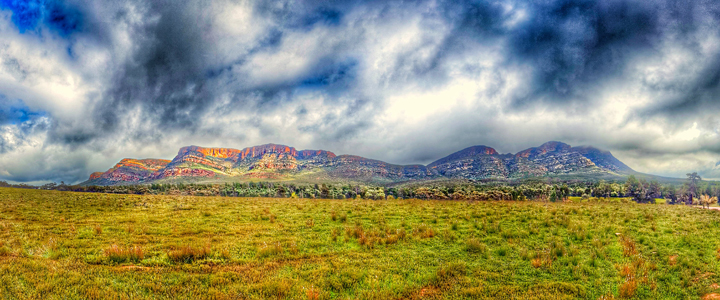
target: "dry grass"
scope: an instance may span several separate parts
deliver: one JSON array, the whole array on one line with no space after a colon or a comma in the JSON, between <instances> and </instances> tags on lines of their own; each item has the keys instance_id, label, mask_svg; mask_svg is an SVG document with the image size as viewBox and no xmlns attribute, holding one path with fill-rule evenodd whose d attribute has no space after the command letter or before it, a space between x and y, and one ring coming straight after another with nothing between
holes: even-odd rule
<instances>
[{"instance_id":1,"label":"dry grass","mask_svg":"<svg viewBox=\"0 0 720 300\"><path fill-rule=\"evenodd\" d=\"M11 251L9 247L5 245L6 244L2 241L0 241L0 257L7 256L11 255Z\"/></svg>"},{"instance_id":2,"label":"dry grass","mask_svg":"<svg viewBox=\"0 0 720 300\"><path fill-rule=\"evenodd\" d=\"M423 223L414 229L414 235L421 238L431 238L435 236L436 234L434 229L433 229L429 226Z\"/></svg>"},{"instance_id":3,"label":"dry grass","mask_svg":"<svg viewBox=\"0 0 720 300\"><path fill-rule=\"evenodd\" d=\"M172 261L178 263L188 263L197 260L203 259L209 256L211 252L211 247L208 245L198 247L189 245L177 247L167 252L168 258Z\"/></svg>"},{"instance_id":4,"label":"dry grass","mask_svg":"<svg viewBox=\"0 0 720 300\"><path fill-rule=\"evenodd\" d=\"M145 253L143 249L138 246L134 246L122 247L118 245L113 244L104 251L105 256L111 261L115 263L132 262L138 262L145 258Z\"/></svg>"},{"instance_id":5,"label":"dry grass","mask_svg":"<svg viewBox=\"0 0 720 300\"><path fill-rule=\"evenodd\" d=\"M629 280L622 284L618 287L618 293L620 298L627 299L633 298L635 296L637 289L637 282L634 280Z\"/></svg>"},{"instance_id":6,"label":"dry grass","mask_svg":"<svg viewBox=\"0 0 720 300\"><path fill-rule=\"evenodd\" d=\"M621 245L622 245L623 253L624 256L629 257L636 255L637 253L636 245L634 241L633 241L628 237L624 235L622 235L620 239Z\"/></svg>"},{"instance_id":7,"label":"dry grass","mask_svg":"<svg viewBox=\"0 0 720 300\"><path fill-rule=\"evenodd\" d=\"M284 252L282 247L279 242L274 242L276 243L263 243L257 250L257 255L261 258L280 255Z\"/></svg>"}]
</instances>

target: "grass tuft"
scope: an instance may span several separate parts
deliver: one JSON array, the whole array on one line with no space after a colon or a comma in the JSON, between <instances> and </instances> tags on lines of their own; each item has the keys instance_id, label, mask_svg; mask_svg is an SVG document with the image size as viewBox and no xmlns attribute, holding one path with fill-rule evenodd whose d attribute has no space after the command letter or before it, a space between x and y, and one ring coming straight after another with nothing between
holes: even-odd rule
<instances>
[{"instance_id":1,"label":"grass tuft","mask_svg":"<svg viewBox=\"0 0 720 300\"><path fill-rule=\"evenodd\" d=\"M435 286L439 287L451 284L458 278L467 274L467 269L466 264L463 262L455 262L442 267L437 270L433 278L432 283Z\"/></svg>"},{"instance_id":2,"label":"grass tuft","mask_svg":"<svg viewBox=\"0 0 720 300\"><path fill-rule=\"evenodd\" d=\"M471 238L466 241L466 250L472 253L478 253L483 254L487 252L487 246L479 240L476 238Z\"/></svg>"},{"instance_id":3,"label":"grass tuft","mask_svg":"<svg viewBox=\"0 0 720 300\"><path fill-rule=\"evenodd\" d=\"M634 280L630 280L618 286L618 295L620 298L627 299L633 298L635 296L637 289L637 282Z\"/></svg>"},{"instance_id":4,"label":"grass tuft","mask_svg":"<svg viewBox=\"0 0 720 300\"><path fill-rule=\"evenodd\" d=\"M281 255L284 252L282 247L279 242L274 242L276 243L269 243L271 244L263 243L259 248L258 246L257 253L258 257L262 258Z\"/></svg>"},{"instance_id":5,"label":"grass tuft","mask_svg":"<svg viewBox=\"0 0 720 300\"><path fill-rule=\"evenodd\" d=\"M431 238L435 236L436 234L434 230L429 226L423 223L419 225L419 226L415 228L413 233L420 238Z\"/></svg>"},{"instance_id":6,"label":"grass tuft","mask_svg":"<svg viewBox=\"0 0 720 300\"><path fill-rule=\"evenodd\" d=\"M137 246L122 247L118 245L114 244L107 248L104 253L106 257L111 261L115 263L134 262L138 262L144 259L145 255L144 251L141 247Z\"/></svg>"},{"instance_id":7,"label":"grass tuft","mask_svg":"<svg viewBox=\"0 0 720 300\"><path fill-rule=\"evenodd\" d=\"M172 261L176 263L190 263L197 260L205 259L210 255L211 251L210 246L208 245L201 247L196 247L188 245L186 246L178 247L174 249L167 252L168 258Z\"/></svg>"}]
</instances>

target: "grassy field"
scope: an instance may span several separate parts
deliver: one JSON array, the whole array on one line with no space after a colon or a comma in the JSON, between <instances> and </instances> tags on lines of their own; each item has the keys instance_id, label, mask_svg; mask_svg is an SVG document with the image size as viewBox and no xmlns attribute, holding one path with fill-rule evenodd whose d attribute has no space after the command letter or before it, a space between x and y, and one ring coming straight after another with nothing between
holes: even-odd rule
<instances>
[{"instance_id":1,"label":"grassy field","mask_svg":"<svg viewBox=\"0 0 720 300\"><path fill-rule=\"evenodd\" d=\"M718 291L720 278L720 212L683 206L595 203L482 202L401 200L381 201L114 195L11 189L0 189L0 299L407 299L697 299Z\"/></svg>"}]
</instances>

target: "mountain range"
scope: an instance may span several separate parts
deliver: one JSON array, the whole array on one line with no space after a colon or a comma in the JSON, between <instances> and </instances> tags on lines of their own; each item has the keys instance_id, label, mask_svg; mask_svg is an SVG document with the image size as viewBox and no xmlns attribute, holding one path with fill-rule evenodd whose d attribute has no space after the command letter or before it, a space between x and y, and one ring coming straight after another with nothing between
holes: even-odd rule
<instances>
[{"instance_id":1,"label":"mountain range","mask_svg":"<svg viewBox=\"0 0 720 300\"><path fill-rule=\"evenodd\" d=\"M123 159L107 171L93 173L82 185L112 185L183 182L229 182L255 180L349 181L381 184L440 179L511 179L556 176L619 177L637 173L608 152L589 146L572 147L562 142L551 141L540 146L527 149L514 154L500 154L495 149L485 146L472 146L439 159L427 165L397 165L353 155L337 155L327 150L297 150L290 146L271 144L249 147L241 150L228 148L208 148L196 146L183 147L172 160L156 159Z\"/></svg>"}]
</instances>

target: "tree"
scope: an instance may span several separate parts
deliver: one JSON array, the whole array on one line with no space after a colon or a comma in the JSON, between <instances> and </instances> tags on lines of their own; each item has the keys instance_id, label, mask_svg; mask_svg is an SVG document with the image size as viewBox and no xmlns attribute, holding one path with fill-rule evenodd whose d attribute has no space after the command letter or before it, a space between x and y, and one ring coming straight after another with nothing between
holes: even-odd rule
<instances>
[{"instance_id":1,"label":"tree","mask_svg":"<svg viewBox=\"0 0 720 300\"><path fill-rule=\"evenodd\" d=\"M637 202L638 200L642 200L642 195L644 195L643 187L640 181L637 180L637 179L634 175L630 175L627 180L625 184L625 188L627 192L627 195L633 198Z\"/></svg>"},{"instance_id":2,"label":"tree","mask_svg":"<svg viewBox=\"0 0 720 300\"><path fill-rule=\"evenodd\" d=\"M674 185L669 185L664 189L663 194L663 195L666 199L670 199L669 204L675 204L677 201L678 200L676 188Z\"/></svg>"},{"instance_id":3,"label":"tree","mask_svg":"<svg viewBox=\"0 0 720 300\"><path fill-rule=\"evenodd\" d=\"M605 182L604 180L600 180L597 185L597 186L594 191L594 195L597 197L607 197L611 194L612 190L610 185Z\"/></svg>"},{"instance_id":4,"label":"tree","mask_svg":"<svg viewBox=\"0 0 720 300\"><path fill-rule=\"evenodd\" d=\"M660 196L661 192L659 183L656 181L649 183L643 179L637 180L635 176L631 175L626 182L625 186L628 194L628 196L632 197L635 202L640 203L654 203L656 198Z\"/></svg>"},{"instance_id":5,"label":"tree","mask_svg":"<svg viewBox=\"0 0 720 300\"><path fill-rule=\"evenodd\" d=\"M689 197L688 202L690 202L686 204L692 204L693 200L693 197L697 197L697 187L698 183L702 180L700 176L696 173L698 172L692 172L694 173L690 173L686 174L688 178L688 189Z\"/></svg>"},{"instance_id":6,"label":"tree","mask_svg":"<svg viewBox=\"0 0 720 300\"><path fill-rule=\"evenodd\" d=\"M554 202L558 201L559 196L558 198L557 193L555 190L552 190L550 193L550 194L549 198L550 202Z\"/></svg>"},{"instance_id":7,"label":"tree","mask_svg":"<svg viewBox=\"0 0 720 300\"><path fill-rule=\"evenodd\" d=\"M646 198L649 202L654 204L655 203L655 199L661 197L662 193L662 188L658 181L654 180L652 181L651 181L648 187L647 192Z\"/></svg>"},{"instance_id":8,"label":"tree","mask_svg":"<svg viewBox=\"0 0 720 300\"><path fill-rule=\"evenodd\" d=\"M329 189L326 184L323 183L320 189L320 194L322 198L328 198L329 196Z\"/></svg>"}]
</instances>

